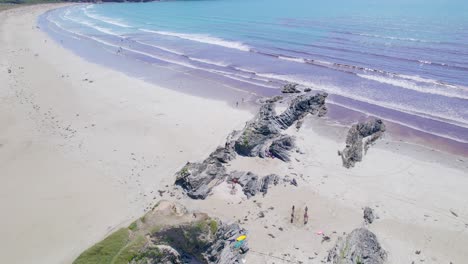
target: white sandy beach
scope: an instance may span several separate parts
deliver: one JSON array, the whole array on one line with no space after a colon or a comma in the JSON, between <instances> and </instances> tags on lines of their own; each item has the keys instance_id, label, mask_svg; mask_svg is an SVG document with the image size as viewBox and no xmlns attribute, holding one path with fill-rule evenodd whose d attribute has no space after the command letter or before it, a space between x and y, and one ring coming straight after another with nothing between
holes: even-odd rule
<instances>
[{"instance_id":1,"label":"white sandy beach","mask_svg":"<svg viewBox=\"0 0 468 264\"><path fill-rule=\"evenodd\" d=\"M251 113L233 108L224 102L195 97L156 86L86 61L52 41L36 25L37 15L60 5L37 5L0 12L0 207L3 213L0 219L1 230L0 255L3 263L70 263L84 250L104 237L115 228L126 225L139 216L160 197L157 191L161 189L172 190L174 173L188 161L201 161L217 146L224 144L226 136L234 129L240 128L252 117ZM297 137L297 144L303 153L294 153L291 163L284 163L274 159L237 158L230 167L263 175L274 173L296 178L300 186L282 185L271 188L266 196L247 199L241 195L232 196L226 183L218 186L213 195L204 200L191 200L184 197L179 201L192 209L198 209L225 220L240 221L249 232L249 245L251 249L247 257L248 263L321 263L338 236L363 225L362 208L370 205L379 217L369 228L376 234L384 249L388 251L388 263L468 263L468 160L464 158L392 140L389 135L370 148L362 163L351 169L344 169L336 151L344 147L347 128L327 125L327 121L309 117L302 129L287 131ZM289 223L290 208L293 204L300 211L308 205L310 217L309 224ZM317 231L322 231L331 237L331 242L323 242ZM180 198L179 194L172 196L166 192L162 198L170 200ZM265 218L257 217L260 211L264 212Z\"/></svg>"},{"instance_id":2,"label":"white sandy beach","mask_svg":"<svg viewBox=\"0 0 468 264\"><path fill-rule=\"evenodd\" d=\"M159 188L173 183L172 176L185 162L210 153L212 149L223 142L227 134L250 118L250 113L233 109L225 103L190 96L155 86L87 62L51 41L36 25L36 16L58 5L42 5L14 9L0 13L0 126L0 207L3 211L0 223L3 227L0 253L3 263L69 263L82 251L104 237L111 230L140 216L146 206L150 205Z\"/></svg>"}]
</instances>

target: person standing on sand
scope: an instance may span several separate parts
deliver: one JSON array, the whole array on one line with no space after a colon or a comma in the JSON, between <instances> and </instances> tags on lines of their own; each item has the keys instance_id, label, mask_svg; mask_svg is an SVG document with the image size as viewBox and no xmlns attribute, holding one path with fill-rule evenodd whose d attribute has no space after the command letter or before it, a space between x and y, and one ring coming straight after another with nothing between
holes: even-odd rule
<instances>
[{"instance_id":1,"label":"person standing on sand","mask_svg":"<svg viewBox=\"0 0 468 264\"><path fill-rule=\"evenodd\" d=\"M295 206L293 204L292 208L291 219L291 223L293 223L294 215Z\"/></svg>"},{"instance_id":2,"label":"person standing on sand","mask_svg":"<svg viewBox=\"0 0 468 264\"><path fill-rule=\"evenodd\" d=\"M306 205L305 209L304 218L304 224L305 226L308 222L308 208Z\"/></svg>"}]
</instances>

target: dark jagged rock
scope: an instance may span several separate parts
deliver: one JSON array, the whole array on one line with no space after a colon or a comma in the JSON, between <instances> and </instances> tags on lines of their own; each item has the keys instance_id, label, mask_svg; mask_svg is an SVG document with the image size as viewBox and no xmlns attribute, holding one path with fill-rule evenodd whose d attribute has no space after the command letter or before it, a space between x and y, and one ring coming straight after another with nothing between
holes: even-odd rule
<instances>
[{"instance_id":1,"label":"dark jagged rock","mask_svg":"<svg viewBox=\"0 0 468 264\"><path fill-rule=\"evenodd\" d=\"M298 84L290 83L285 85L284 85L281 92L284 93L300 93L300 90L297 89Z\"/></svg>"},{"instance_id":2,"label":"dark jagged rock","mask_svg":"<svg viewBox=\"0 0 468 264\"><path fill-rule=\"evenodd\" d=\"M304 92L308 92L312 91L311 88L306 88L305 87Z\"/></svg>"},{"instance_id":3,"label":"dark jagged rock","mask_svg":"<svg viewBox=\"0 0 468 264\"><path fill-rule=\"evenodd\" d=\"M290 161L290 156L289 151L293 149L294 147L294 140L291 136L287 135L284 135L279 138L273 141L271 145L270 146L269 151L272 156L277 158L285 162Z\"/></svg>"},{"instance_id":4,"label":"dark jagged rock","mask_svg":"<svg viewBox=\"0 0 468 264\"><path fill-rule=\"evenodd\" d=\"M308 114L317 114L322 117L326 112L325 100L328 95L325 93L319 93L315 95L302 95L295 98L291 101L287 109L277 116L274 107L275 101L268 101L261 107L259 112L253 120L247 123L241 134L234 143L234 148L237 153L243 156L247 156L256 157L254 156L264 157L269 156L269 148L272 143L281 136L281 131L290 127L294 122L302 120Z\"/></svg>"},{"instance_id":5,"label":"dark jagged rock","mask_svg":"<svg viewBox=\"0 0 468 264\"><path fill-rule=\"evenodd\" d=\"M276 113L274 107L274 102L267 102L261 106L259 111L253 121L248 122L241 135L235 142L234 148L237 153L243 156L250 156L254 157L256 156L265 157L267 143L280 134L281 130L274 120Z\"/></svg>"},{"instance_id":6,"label":"dark jagged rock","mask_svg":"<svg viewBox=\"0 0 468 264\"><path fill-rule=\"evenodd\" d=\"M360 228L354 230L343 239L342 237L339 238L336 245L329 251L327 258L327 263L340 264L354 264L358 263L365 264L381 264L385 263L387 255L385 251L381 247L375 235L366 228Z\"/></svg>"},{"instance_id":7,"label":"dark jagged rock","mask_svg":"<svg viewBox=\"0 0 468 264\"><path fill-rule=\"evenodd\" d=\"M227 176L226 169L223 164L231 160L235 157L235 153L228 147L226 148L219 147L206 159L201 163L192 163L188 162L176 175L177 176L175 184L181 186L191 198L198 199L204 199L208 196L212 189L214 187L223 181Z\"/></svg>"},{"instance_id":8,"label":"dark jagged rock","mask_svg":"<svg viewBox=\"0 0 468 264\"><path fill-rule=\"evenodd\" d=\"M291 101L288 107L284 112L279 115L275 117L276 122L278 123L281 129L286 129L290 127L293 123L304 118L308 114L318 114L319 118L325 115L327 111L325 104L325 100L328 95L325 93L319 93L315 95L302 95L295 98Z\"/></svg>"},{"instance_id":9,"label":"dark jagged rock","mask_svg":"<svg viewBox=\"0 0 468 264\"><path fill-rule=\"evenodd\" d=\"M375 218L374 214L373 209L372 209L369 207L365 207L364 209L364 213L363 217L365 221L366 224L372 224Z\"/></svg>"},{"instance_id":10,"label":"dark jagged rock","mask_svg":"<svg viewBox=\"0 0 468 264\"><path fill-rule=\"evenodd\" d=\"M248 199L260 192L264 195L268 193L268 189L272 184L277 185L280 179L278 175L273 174L262 177L261 178L255 174L251 172L236 172L231 173L230 177L230 181L236 182L241 186L244 193Z\"/></svg>"},{"instance_id":11,"label":"dark jagged rock","mask_svg":"<svg viewBox=\"0 0 468 264\"><path fill-rule=\"evenodd\" d=\"M287 135L282 135L281 132L291 126L294 122L302 120L308 114L316 114L320 116L324 115L326 111L325 103L326 93L319 93L315 95L302 95L292 99L287 109L278 116L275 111L275 103L283 98L278 96L266 100L253 120L247 123L245 127L242 131L235 131L231 133L226 143L225 147L219 147L206 159L200 163L187 163L180 171L176 173L176 180L175 184L181 186L189 197L196 199L205 199L211 192L212 188L225 180L228 176L224 164L234 159L237 153L243 156L260 157L275 157L284 161L289 161L289 151L293 149L294 145L294 141L292 137ZM249 182L245 190L247 196L254 196L261 188L257 188L258 182L262 182L263 179ZM249 184L254 185L249 187Z\"/></svg>"},{"instance_id":12,"label":"dark jagged rock","mask_svg":"<svg viewBox=\"0 0 468 264\"><path fill-rule=\"evenodd\" d=\"M247 242L242 243L237 249L235 246L236 242L236 238L242 235L246 235L247 231L236 224L222 224L219 228L216 234L215 238L203 255L207 262L211 264L238 263L242 263L243 254L247 253L249 249Z\"/></svg>"},{"instance_id":13,"label":"dark jagged rock","mask_svg":"<svg viewBox=\"0 0 468 264\"><path fill-rule=\"evenodd\" d=\"M363 157L363 153L367 152L369 146L382 136L385 130L385 125L381 119L374 119L363 123L359 123L352 126L348 133L346 141L346 145L345 149L338 154L341 155L344 167L350 168L354 166L356 162L361 162Z\"/></svg>"}]
</instances>

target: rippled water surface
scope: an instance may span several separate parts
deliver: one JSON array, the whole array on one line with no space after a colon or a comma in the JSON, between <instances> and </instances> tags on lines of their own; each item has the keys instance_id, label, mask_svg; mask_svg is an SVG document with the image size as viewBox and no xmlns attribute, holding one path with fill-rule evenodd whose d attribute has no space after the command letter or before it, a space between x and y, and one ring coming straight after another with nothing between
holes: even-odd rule
<instances>
[{"instance_id":1,"label":"rippled water surface","mask_svg":"<svg viewBox=\"0 0 468 264\"><path fill-rule=\"evenodd\" d=\"M357 0L345 1L282 0L214 0L210 1L169 1L144 3L94 4L76 5L51 11L42 16L40 21L51 34L73 40L76 47L80 41L103 48L107 52L140 62L142 68L149 64L159 65L181 72L187 72L265 95L275 93L284 83L293 82L330 93L329 105L380 117L416 131L465 146L468 142L468 3L464 1L444 1L440 0L386 1Z\"/></svg>"}]
</instances>

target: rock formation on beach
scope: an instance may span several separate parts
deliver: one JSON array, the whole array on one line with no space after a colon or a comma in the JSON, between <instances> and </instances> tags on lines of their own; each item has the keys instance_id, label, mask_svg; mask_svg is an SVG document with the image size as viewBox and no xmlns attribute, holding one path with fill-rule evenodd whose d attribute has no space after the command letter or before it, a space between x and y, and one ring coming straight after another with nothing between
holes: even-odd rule
<instances>
[{"instance_id":1,"label":"rock formation on beach","mask_svg":"<svg viewBox=\"0 0 468 264\"><path fill-rule=\"evenodd\" d=\"M369 207L365 207L364 209L363 216L365 223L366 224L372 224L375 218L374 211Z\"/></svg>"},{"instance_id":2,"label":"rock formation on beach","mask_svg":"<svg viewBox=\"0 0 468 264\"><path fill-rule=\"evenodd\" d=\"M196 199L205 199L211 191L211 189L223 181L228 175L224 164L231 160L235 157L235 153L231 148L227 147L228 148L219 147L212 153L211 153L207 159L200 163L191 163L189 162L178 172L175 184L181 186L186 192L189 197Z\"/></svg>"},{"instance_id":3,"label":"rock formation on beach","mask_svg":"<svg viewBox=\"0 0 468 264\"><path fill-rule=\"evenodd\" d=\"M334 247L329 252L327 259L327 263L340 264L354 264L358 263L363 264L381 264L385 263L387 256L385 250L381 248L376 236L372 232L365 228L359 228L354 230L344 238L340 237Z\"/></svg>"},{"instance_id":4,"label":"rock formation on beach","mask_svg":"<svg viewBox=\"0 0 468 264\"><path fill-rule=\"evenodd\" d=\"M258 193L262 193L264 196L268 191L269 186L278 184L280 179L279 175L272 174L262 177L260 177L255 174L251 172L238 172L236 171L231 173L228 180L231 182L235 182L241 186L244 193L248 198L255 196Z\"/></svg>"},{"instance_id":5,"label":"rock formation on beach","mask_svg":"<svg viewBox=\"0 0 468 264\"><path fill-rule=\"evenodd\" d=\"M285 85L284 85L281 92L284 93L300 93L301 91L296 88L298 85L299 84L289 83Z\"/></svg>"},{"instance_id":6,"label":"rock formation on beach","mask_svg":"<svg viewBox=\"0 0 468 264\"><path fill-rule=\"evenodd\" d=\"M290 127L295 122L299 122L308 114L316 114L322 117L326 112L325 100L328 94L324 93L319 93L315 95L302 95L295 98L291 101L287 109L278 116L275 111L275 102L278 100L270 100L261 106L259 112L253 120L248 122L240 135L235 142L234 149L240 155L253 157L257 156L262 157L270 156L269 148L274 141L282 137L281 131ZM288 145L292 145L292 139L288 138ZM287 147L290 149L293 147Z\"/></svg>"},{"instance_id":7,"label":"rock formation on beach","mask_svg":"<svg viewBox=\"0 0 468 264\"><path fill-rule=\"evenodd\" d=\"M236 157L236 153L242 156L257 157L274 157L284 161L289 161L289 153L294 147L294 140L291 136L282 134L283 131L291 126L296 122L299 123L308 114L323 116L327 110L325 105L326 93L319 93L314 95L303 95L293 98L284 112L277 115L275 109L275 103L282 97L276 97L266 100L253 120L249 121L241 131L235 131L229 135L228 139L224 147L219 147L206 159L200 163L187 163L181 170L176 173L176 179L175 184L182 187L188 196L194 199L205 199L211 192L212 188L224 181L229 175L224 165ZM241 184L244 189L244 193L250 197L260 191L265 194L270 178L263 177L261 181L267 179L267 184L257 186L257 182L246 182L246 186L255 185L255 187L246 187Z\"/></svg>"},{"instance_id":8,"label":"rock formation on beach","mask_svg":"<svg viewBox=\"0 0 468 264\"><path fill-rule=\"evenodd\" d=\"M346 140L346 146L344 150L339 152L339 154L342 158L343 166L347 168L350 168L354 166L356 162L362 161L363 156L368 149L371 144L381 137L385 131L385 125L381 119L373 119L366 122L363 122L353 125L348 132Z\"/></svg>"},{"instance_id":9,"label":"rock formation on beach","mask_svg":"<svg viewBox=\"0 0 468 264\"><path fill-rule=\"evenodd\" d=\"M133 223L127 228L123 228L115 232L94 246L82 253L73 263L77 264L86 263L129 263L133 264L164 263L170 264L195 263L220 264L229 263L241 263L249 249L247 239L242 242L235 241L240 236L248 233L237 224L226 224L203 213L189 211L179 204L167 201L160 201L154 209L138 220Z\"/></svg>"}]
</instances>

